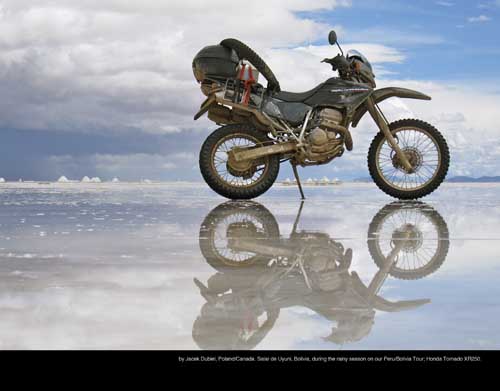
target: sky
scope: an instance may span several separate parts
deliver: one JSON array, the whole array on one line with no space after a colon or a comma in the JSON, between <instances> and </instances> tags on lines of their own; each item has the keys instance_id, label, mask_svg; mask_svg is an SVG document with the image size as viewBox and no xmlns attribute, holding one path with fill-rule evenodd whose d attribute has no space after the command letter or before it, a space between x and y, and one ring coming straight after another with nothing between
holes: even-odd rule
<instances>
[{"instance_id":1,"label":"sky","mask_svg":"<svg viewBox=\"0 0 500 391\"><path fill-rule=\"evenodd\" d=\"M500 148L500 91L498 67L500 63L500 0L462 1L283 0L253 1L253 7L235 7L232 0L204 1L116 0L0 0L0 176L9 180L55 180L62 174L73 180L86 176L98 176L104 179L138 180L143 179L200 181L198 153L203 140L217 127L206 118L194 122L192 117L204 99L192 74L191 60L203 46L215 44L227 37L238 38L256 50L269 63L285 91L305 91L335 75L321 59L334 56L338 51L327 44L327 33L334 28L344 49L358 48L373 63L379 87L398 86L416 89L432 96L434 100L426 102L393 99L381 105L390 120L411 117L424 119L440 129L447 139L451 150L450 175L498 175ZM368 177L366 158L368 147L377 130L369 118L364 118L358 127L352 130L355 149L325 166L307 168L301 171L303 178L327 176L348 179ZM279 178L291 176L291 170L284 165Z\"/></svg>"}]
</instances>

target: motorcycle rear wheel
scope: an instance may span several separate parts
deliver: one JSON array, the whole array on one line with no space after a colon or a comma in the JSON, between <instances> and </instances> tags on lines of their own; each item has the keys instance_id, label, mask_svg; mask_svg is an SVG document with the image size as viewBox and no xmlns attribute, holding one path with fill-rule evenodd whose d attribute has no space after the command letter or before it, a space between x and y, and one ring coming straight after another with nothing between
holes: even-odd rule
<instances>
[{"instance_id":1,"label":"motorcycle rear wheel","mask_svg":"<svg viewBox=\"0 0 500 391\"><path fill-rule=\"evenodd\" d=\"M378 133L371 143L368 154L368 165L370 174L376 185L384 192L393 197L404 200L414 200L428 195L438 188L445 178L449 167L450 154L446 141L440 132L431 125L423 121L415 119L404 119L389 124L389 128L403 151L416 169L413 173L406 172L398 158L382 132Z\"/></svg>"},{"instance_id":2,"label":"motorcycle rear wheel","mask_svg":"<svg viewBox=\"0 0 500 391\"><path fill-rule=\"evenodd\" d=\"M255 171L250 178L246 179L242 176L234 175L227 165L227 151L234 147L252 146L270 141L266 134L258 130L250 124L234 124L224 126L214 131L205 141L200 151L199 164L202 176L211 189L220 195L229 199L250 199L255 198L266 192L274 183L279 173L280 160L278 155L273 155L262 158L258 166L251 169ZM251 171L247 176L253 173Z\"/></svg>"}]
</instances>

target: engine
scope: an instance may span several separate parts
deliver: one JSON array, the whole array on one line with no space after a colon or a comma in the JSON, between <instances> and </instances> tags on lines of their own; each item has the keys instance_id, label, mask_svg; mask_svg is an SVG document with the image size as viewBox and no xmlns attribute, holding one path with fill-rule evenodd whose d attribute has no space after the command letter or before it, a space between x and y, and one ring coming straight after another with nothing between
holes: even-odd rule
<instances>
[{"instance_id":1,"label":"engine","mask_svg":"<svg viewBox=\"0 0 500 391\"><path fill-rule=\"evenodd\" d=\"M342 155L344 151L344 145L348 150L352 150L352 140L347 129L340 125L343 119L342 113L336 109L326 108L321 110L317 113L312 121L311 129L306 138L307 143L302 157L303 165L307 165L309 160L310 164L326 163L330 161L334 158Z\"/></svg>"}]
</instances>

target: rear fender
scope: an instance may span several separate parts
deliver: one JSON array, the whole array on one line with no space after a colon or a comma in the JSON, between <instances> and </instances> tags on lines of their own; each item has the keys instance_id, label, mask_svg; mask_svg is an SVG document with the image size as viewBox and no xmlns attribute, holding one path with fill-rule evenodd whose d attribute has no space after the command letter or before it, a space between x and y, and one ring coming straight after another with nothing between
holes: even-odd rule
<instances>
[{"instance_id":1,"label":"rear fender","mask_svg":"<svg viewBox=\"0 0 500 391\"><path fill-rule=\"evenodd\" d=\"M216 101L215 94L211 94L202 104L200 107L200 110L195 114L194 119L195 120L199 119L199 118L205 114Z\"/></svg>"},{"instance_id":2,"label":"rear fender","mask_svg":"<svg viewBox=\"0 0 500 391\"><path fill-rule=\"evenodd\" d=\"M414 99L423 100L431 100L431 97L422 93L417 91L404 88L394 87L389 87L376 90L372 93L371 97L376 105L377 104L389 98L394 97ZM356 127L361 119L367 111L367 107L365 103L358 108L354 114L352 121L352 127Z\"/></svg>"}]
</instances>

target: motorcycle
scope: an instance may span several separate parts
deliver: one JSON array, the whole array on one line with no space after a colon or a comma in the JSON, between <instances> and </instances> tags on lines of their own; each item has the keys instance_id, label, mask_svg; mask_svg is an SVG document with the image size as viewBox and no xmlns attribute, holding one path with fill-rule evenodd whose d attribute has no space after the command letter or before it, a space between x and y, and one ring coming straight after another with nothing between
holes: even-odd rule
<instances>
[{"instance_id":1,"label":"motorcycle","mask_svg":"<svg viewBox=\"0 0 500 391\"><path fill-rule=\"evenodd\" d=\"M353 252L325 233L298 230L302 204L299 210L289 237L285 238L280 235L279 226L274 217L265 207L257 203L240 201L222 204L209 213L200 227L199 245L204 258L217 272L204 284L196 278L194 281L206 301L193 325L192 337L201 349L251 349L256 347L274 326L282 309L299 306L308 308L327 320L336 323L326 340L340 345L361 340L369 334L374 323L376 311L394 312L413 309L429 303L429 299L407 300L392 302L381 297L379 293L389 275L401 279L421 279L435 272L444 263L449 247L449 236L446 222L435 210L423 203L392 203L381 209L372 220L368 229L368 250L379 270L366 286L355 271L350 271Z\"/></svg>"},{"instance_id":2,"label":"motorcycle","mask_svg":"<svg viewBox=\"0 0 500 391\"><path fill-rule=\"evenodd\" d=\"M215 192L229 199L252 199L266 192L277 179L281 162L290 162L302 197L305 198L296 166L304 167L327 164L354 148L349 126L355 128L363 116L368 112L380 130L371 143L368 153L368 166L371 177L378 187L390 196L400 199L416 199L426 196L438 188L447 174L450 157L446 140L435 127L419 119L406 119L389 123L378 104L391 97L430 100L430 96L409 89L394 87L376 89L375 76L370 62L359 51L351 50L344 55L334 30L328 36L330 45L337 45L340 51L337 56L321 61L331 65L333 71L338 71L339 77L330 78L311 90L300 93L281 91L280 84L264 60L245 44L235 39L225 39L220 44L203 48L195 57L192 64L195 77L207 97L194 117L195 121L207 112L210 120L222 126L209 135L200 150L199 165L204 180ZM257 82L260 74L267 80L267 88Z\"/></svg>"}]
</instances>

